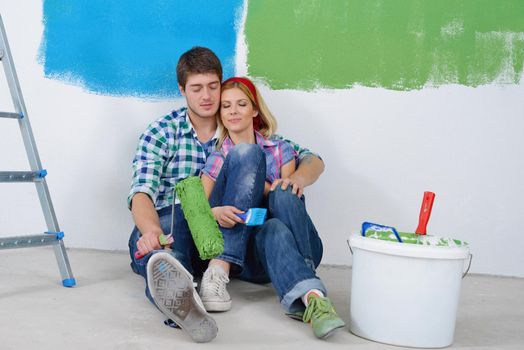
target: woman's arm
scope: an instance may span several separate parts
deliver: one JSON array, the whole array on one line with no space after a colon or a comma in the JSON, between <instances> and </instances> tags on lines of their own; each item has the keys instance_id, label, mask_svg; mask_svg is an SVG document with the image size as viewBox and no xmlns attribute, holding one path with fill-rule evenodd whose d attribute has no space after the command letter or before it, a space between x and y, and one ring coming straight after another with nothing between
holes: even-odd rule
<instances>
[{"instance_id":1,"label":"woman's arm","mask_svg":"<svg viewBox=\"0 0 524 350\"><path fill-rule=\"evenodd\" d=\"M207 199L209 200L210 196L215 185L215 183L212 178L207 175L204 172L201 177L202 185L203 185L205 194Z\"/></svg>"},{"instance_id":2,"label":"woman's arm","mask_svg":"<svg viewBox=\"0 0 524 350\"><path fill-rule=\"evenodd\" d=\"M280 174L281 178L274 181L277 182L282 180L280 179L285 179L290 177L295 171L296 169L295 162L296 161L292 160L282 166L280 170ZM265 183L264 192L264 196L267 196L271 190L272 184L266 181Z\"/></svg>"}]
</instances>

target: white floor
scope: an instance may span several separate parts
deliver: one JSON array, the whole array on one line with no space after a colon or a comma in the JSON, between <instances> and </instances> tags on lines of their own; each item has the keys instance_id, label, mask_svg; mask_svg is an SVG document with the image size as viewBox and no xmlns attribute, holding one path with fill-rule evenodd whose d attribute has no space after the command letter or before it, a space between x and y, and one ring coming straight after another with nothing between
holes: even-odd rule
<instances>
[{"instance_id":1,"label":"white floor","mask_svg":"<svg viewBox=\"0 0 524 350\"><path fill-rule=\"evenodd\" d=\"M358 349L401 349L365 340L350 333L347 327L324 341L315 339L308 325L290 319L284 316L271 287L255 285L233 280L229 288L234 302L232 311L214 315L219 327L219 334L213 342L206 344L195 344L180 330L163 325L163 315L147 301L143 293L144 283L141 277L131 272L126 253L70 249L69 256L78 285L73 288L62 288L53 250L47 247L0 251L0 349L54 349L127 349L179 349L194 348L233 349L318 349L323 348ZM504 278L470 274L463 282L454 343L451 349L524 349L524 279ZM322 266L318 272L326 284L339 314L348 323L351 268Z\"/></svg>"}]
</instances>

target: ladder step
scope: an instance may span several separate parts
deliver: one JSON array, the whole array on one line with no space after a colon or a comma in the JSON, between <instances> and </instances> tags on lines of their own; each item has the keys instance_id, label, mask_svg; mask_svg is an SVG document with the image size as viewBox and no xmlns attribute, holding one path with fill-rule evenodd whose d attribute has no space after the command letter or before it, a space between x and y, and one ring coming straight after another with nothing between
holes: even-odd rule
<instances>
[{"instance_id":1,"label":"ladder step","mask_svg":"<svg viewBox=\"0 0 524 350\"><path fill-rule=\"evenodd\" d=\"M0 112L0 118L20 119L21 119L22 115L17 113L5 112Z\"/></svg>"},{"instance_id":2,"label":"ladder step","mask_svg":"<svg viewBox=\"0 0 524 350\"><path fill-rule=\"evenodd\" d=\"M19 248L39 246L45 246L59 243L59 239L57 238L57 234L51 233L53 234L40 234L21 236L16 236L10 237L0 238L0 250L4 249Z\"/></svg>"},{"instance_id":3,"label":"ladder step","mask_svg":"<svg viewBox=\"0 0 524 350\"><path fill-rule=\"evenodd\" d=\"M0 183L5 182L37 182L42 181L47 174L46 169L38 171L0 171Z\"/></svg>"}]
</instances>

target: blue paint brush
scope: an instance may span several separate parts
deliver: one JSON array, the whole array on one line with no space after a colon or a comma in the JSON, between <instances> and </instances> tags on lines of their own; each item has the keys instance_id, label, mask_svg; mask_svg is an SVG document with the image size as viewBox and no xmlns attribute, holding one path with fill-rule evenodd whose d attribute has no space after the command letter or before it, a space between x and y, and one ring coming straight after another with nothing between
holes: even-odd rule
<instances>
[{"instance_id":1,"label":"blue paint brush","mask_svg":"<svg viewBox=\"0 0 524 350\"><path fill-rule=\"evenodd\" d=\"M250 208L248 211L242 214L235 214L243 220L246 226L258 226L262 225L265 221L267 213L267 209L263 208Z\"/></svg>"}]
</instances>

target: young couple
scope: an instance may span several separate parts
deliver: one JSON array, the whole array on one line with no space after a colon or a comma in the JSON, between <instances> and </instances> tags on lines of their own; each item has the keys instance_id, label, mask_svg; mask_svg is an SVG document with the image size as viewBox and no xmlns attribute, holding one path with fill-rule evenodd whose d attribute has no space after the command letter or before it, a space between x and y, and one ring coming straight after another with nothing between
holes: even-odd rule
<instances>
[{"instance_id":1,"label":"young couple","mask_svg":"<svg viewBox=\"0 0 524 350\"><path fill-rule=\"evenodd\" d=\"M186 100L187 106L153 122L141 136L133 162L133 181L128 201L136 225L129 240L132 270L146 278L146 295L164 314L175 322L197 342L208 342L216 336L218 329L208 311L228 311L231 307L231 299L226 288L230 276L255 283L272 283L288 316L311 323L315 335L321 339L344 326L328 298L325 286L314 272L322 257L322 243L306 210L302 194L305 187L315 182L323 170L323 164L318 156L290 141L275 135L276 121L269 111L257 89L249 79L237 77L222 82L222 70L219 58L208 48L196 47L181 55L177 67L179 88ZM201 261L179 203L173 196L174 185L189 176L200 176L214 216L224 237L224 253L210 261ZM256 228L249 227L236 215L254 207L268 207L268 221ZM171 232L172 212L174 217L173 238L170 251L161 249L159 235ZM193 276L203 274L199 293L194 289ZM141 260L134 257L137 251L144 256Z\"/></svg>"}]
</instances>

